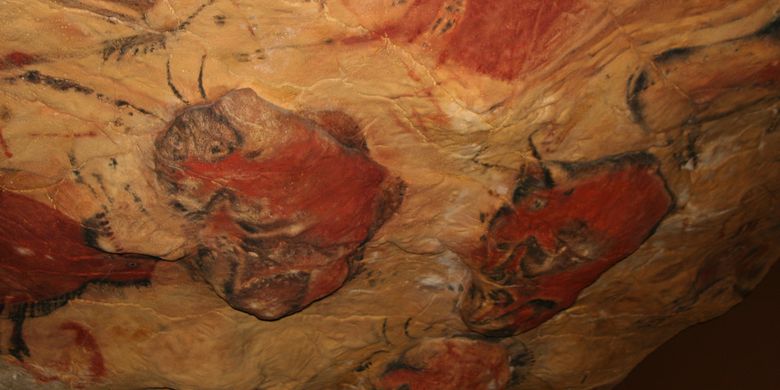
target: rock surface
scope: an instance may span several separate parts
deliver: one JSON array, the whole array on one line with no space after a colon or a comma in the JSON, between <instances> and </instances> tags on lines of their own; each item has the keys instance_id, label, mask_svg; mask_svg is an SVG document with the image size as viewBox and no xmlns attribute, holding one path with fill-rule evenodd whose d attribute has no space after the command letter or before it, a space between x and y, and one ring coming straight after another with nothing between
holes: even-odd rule
<instances>
[{"instance_id":1,"label":"rock surface","mask_svg":"<svg viewBox=\"0 0 780 390\"><path fill-rule=\"evenodd\" d=\"M764 0L669 2L648 1L374 0L144 0L11 0L0 7L0 195L0 385L11 388L365 389L591 389L616 384L648 353L683 328L725 312L755 286L780 255L780 179L780 2Z\"/></svg>"}]
</instances>

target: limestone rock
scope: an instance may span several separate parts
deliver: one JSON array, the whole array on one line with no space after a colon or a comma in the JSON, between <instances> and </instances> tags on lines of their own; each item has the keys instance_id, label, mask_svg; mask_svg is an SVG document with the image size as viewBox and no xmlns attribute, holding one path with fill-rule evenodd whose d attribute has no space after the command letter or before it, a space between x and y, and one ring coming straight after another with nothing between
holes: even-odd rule
<instances>
[{"instance_id":1,"label":"limestone rock","mask_svg":"<svg viewBox=\"0 0 780 390\"><path fill-rule=\"evenodd\" d=\"M501 0L143 0L9 0L0 5L0 237L0 385L11 388L344 389L591 389L616 384L648 353L683 328L725 312L756 285L780 254L777 199L780 186L780 2L773 0L702 0L674 3L646 0L583 1Z\"/></svg>"}]
</instances>

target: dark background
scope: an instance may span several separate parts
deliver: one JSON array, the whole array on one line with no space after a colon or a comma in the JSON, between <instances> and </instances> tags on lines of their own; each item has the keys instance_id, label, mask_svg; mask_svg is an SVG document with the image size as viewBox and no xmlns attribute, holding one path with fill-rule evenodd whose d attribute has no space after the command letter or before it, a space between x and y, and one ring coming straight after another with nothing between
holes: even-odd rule
<instances>
[{"instance_id":1,"label":"dark background","mask_svg":"<svg viewBox=\"0 0 780 390\"><path fill-rule=\"evenodd\" d=\"M771 390L780 390L780 265L775 264L765 278L749 296L722 316L686 329L653 352L632 371L615 390L676 389L694 390L698 389Z\"/></svg>"}]
</instances>

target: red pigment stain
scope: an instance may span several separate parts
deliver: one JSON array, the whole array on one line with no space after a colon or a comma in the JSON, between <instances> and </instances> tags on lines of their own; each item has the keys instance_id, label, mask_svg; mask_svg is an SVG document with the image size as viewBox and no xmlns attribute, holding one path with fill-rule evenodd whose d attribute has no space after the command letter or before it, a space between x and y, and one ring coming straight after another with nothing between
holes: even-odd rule
<instances>
[{"instance_id":1,"label":"red pigment stain","mask_svg":"<svg viewBox=\"0 0 780 390\"><path fill-rule=\"evenodd\" d=\"M219 288L224 288L226 300L234 307L249 312L262 319L275 319L298 310L339 288L348 277L353 258L359 255L361 246L390 215L400 203L400 183L389 177L387 170L367 156L367 147L358 125L344 113L324 112L298 114L283 110L264 101L248 90L239 90L227 95L212 108L199 108L186 112L158 141L158 171L163 179L176 185L176 195L192 198L208 207L198 234L201 248L198 259L208 259L201 268L207 276L229 275L226 281L208 281ZM274 125L264 129L267 142L260 150L239 144L217 159L189 149L175 159L166 158L168 151L185 142L206 142L199 139L187 140L181 129L196 135L211 128L191 119L209 112L216 114L239 101L250 112L262 112L264 120ZM243 267L230 266L225 241L235 246ZM238 269L221 271L218 267ZM233 119L227 115L225 124Z\"/></svg>"},{"instance_id":2,"label":"red pigment stain","mask_svg":"<svg viewBox=\"0 0 780 390\"><path fill-rule=\"evenodd\" d=\"M13 52L4 56L0 62L0 70L11 69L9 68L20 67L34 63L38 61L37 57L21 52Z\"/></svg>"},{"instance_id":3,"label":"red pigment stain","mask_svg":"<svg viewBox=\"0 0 780 390\"><path fill-rule=\"evenodd\" d=\"M512 80L522 73L533 70L547 62L553 54L553 50L572 35L573 26L567 21L563 21L561 16L582 8L582 2L578 0L547 1L543 0L471 0L466 2L465 10L441 0L418 0L410 5L404 16L365 36L346 38L342 43L349 44L361 43L385 37L389 39L409 43L424 40L439 53L438 60L440 64L452 62L497 79Z\"/></svg>"},{"instance_id":4,"label":"red pigment stain","mask_svg":"<svg viewBox=\"0 0 780 390\"><path fill-rule=\"evenodd\" d=\"M549 60L554 43L560 42L570 35L571 26L559 22L560 15L572 11L579 6L579 0L550 1L546 0L519 1L513 0L486 0L484 1L468 1L463 19L455 26L446 46L440 56L440 62L452 61L495 78L509 80L514 78L522 72L535 69Z\"/></svg>"},{"instance_id":5,"label":"red pigment stain","mask_svg":"<svg viewBox=\"0 0 780 390\"><path fill-rule=\"evenodd\" d=\"M258 160L249 160L239 153L235 153L220 161L213 163L190 160L182 164L182 174L196 179L205 185L214 184L231 188L247 199L258 198L268 199L268 209L280 219L295 220L297 215L303 214L317 223L298 236L305 241L325 247L338 244L360 242L365 237L374 221L376 203L382 194L381 185L387 175L386 170L360 152L348 150L333 142L325 142L314 132L292 124L285 129L295 134L294 141L277 149L273 156Z\"/></svg>"},{"instance_id":6,"label":"red pigment stain","mask_svg":"<svg viewBox=\"0 0 780 390\"><path fill-rule=\"evenodd\" d=\"M427 342L405 353L404 359L390 365L388 370L381 378L379 388L384 389L450 389L454 390L465 389L483 390L505 388L510 378L509 355L503 346L478 340L460 339L440 339Z\"/></svg>"},{"instance_id":7,"label":"red pigment stain","mask_svg":"<svg viewBox=\"0 0 780 390\"><path fill-rule=\"evenodd\" d=\"M5 156L9 158L13 157L13 153L11 152L7 143L3 137L2 132L2 128L0 128L0 148L2 148Z\"/></svg>"},{"instance_id":8,"label":"red pigment stain","mask_svg":"<svg viewBox=\"0 0 780 390\"><path fill-rule=\"evenodd\" d=\"M90 356L90 371L93 377L98 378L104 376L106 373L106 369L103 356L97 343L94 337L86 327L75 322L69 321L61 324L61 329L67 331L73 331L75 334L75 344L85 350Z\"/></svg>"},{"instance_id":9,"label":"red pigment stain","mask_svg":"<svg viewBox=\"0 0 780 390\"><path fill-rule=\"evenodd\" d=\"M464 320L474 329L483 333L511 334L534 328L574 303L581 290L591 284L606 270L635 251L651 235L654 228L671 209L673 201L651 155L642 153L585 163L561 164L569 176L550 187L546 185L542 168L520 179L513 206L500 210L493 219L482 247L471 254L471 266L482 274L463 309Z\"/></svg>"},{"instance_id":10,"label":"red pigment stain","mask_svg":"<svg viewBox=\"0 0 780 390\"><path fill-rule=\"evenodd\" d=\"M754 75L753 78L755 81L761 84L768 84L775 85L780 84L780 60L776 60L772 62L767 64Z\"/></svg>"},{"instance_id":11,"label":"red pigment stain","mask_svg":"<svg viewBox=\"0 0 780 390\"><path fill-rule=\"evenodd\" d=\"M78 290L90 281L129 282L149 280L155 265L154 261L139 255L117 255L105 253L85 245L83 229L80 224L54 209L30 198L12 192L0 190L0 293L4 304L27 303L56 298Z\"/></svg>"},{"instance_id":12,"label":"red pigment stain","mask_svg":"<svg viewBox=\"0 0 780 390\"><path fill-rule=\"evenodd\" d=\"M715 100L724 94L729 92L742 90L747 87L777 89L780 84L780 61L774 61L769 63L763 64L760 68L746 69L741 72L729 72L718 69L706 77L694 78L690 78L679 84L683 88L688 89L687 93L696 104L705 104Z\"/></svg>"},{"instance_id":13,"label":"red pigment stain","mask_svg":"<svg viewBox=\"0 0 780 390\"><path fill-rule=\"evenodd\" d=\"M331 142L325 142L313 132L299 128L294 142L280 148L271 157L255 161L236 153L219 162L211 163L190 160L184 163L182 173L204 184L215 183L232 189L245 200L262 199L267 201L266 208L281 220L307 225L306 229L294 238L295 242L308 244L318 248L333 248L344 245L356 247L367 237L377 218L377 205L383 195L381 186L388 172L359 152L350 150ZM291 269L311 270L312 280L307 286L283 281L267 285L265 296L292 298L304 292L301 302L307 304L332 292L341 286L349 273L349 266L345 258L330 258L315 254L295 259ZM235 223L230 215L210 221L221 232L234 231L234 238L246 235L235 228ZM254 276L272 277L280 272L280 268L270 268L264 271L257 270ZM267 249L283 248L289 243L280 242ZM289 130L294 132L295 127L290 125Z\"/></svg>"},{"instance_id":14,"label":"red pigment stain","mask_svg":"<svg viewBox=\"0 0 780 390\"><path fill-rule=\"evenodd\" d=\"M404 41L411 42L419 36L430 29L443 5L445 0L415 0L398 22L390 24L374 32L372 36L379 37L387 37Z\"/></svg>"}]
</instances>

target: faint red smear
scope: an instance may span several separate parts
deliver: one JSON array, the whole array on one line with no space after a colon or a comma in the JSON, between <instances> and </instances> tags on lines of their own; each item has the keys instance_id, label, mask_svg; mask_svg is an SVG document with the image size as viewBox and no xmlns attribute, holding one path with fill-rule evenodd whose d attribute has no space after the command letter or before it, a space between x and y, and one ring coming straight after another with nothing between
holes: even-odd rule
<instances>
[{"instance_id":1,"label":"faint red smear","mask_svg":"<svg viewBox=\"0 0 780 390\"><path fill-rule=\"evenodd\" d=\"M9 158L13 157L13 153L10 151L9 147L2 134L2 128L0 128L0 148L2 148L5 156Z\"/></svg>"},{"instance_id":2,"label":"faint red smear","mask_svg":"<svg viewBox=\"0 0 780 390\"><path fill-rule=\"evenodd\" d=\"M21 52L13 52L4 56L0 62L0 69L5 69L16 68L31 64L37 62L38 58L32 55Z\"/></svg>"},{"instance_id":3,"label":"faint red smear","mask_svg":"<svg viewBox=\"0 0 780 390\"><path fill-rule=\"evenodd\" d=\"M89 330L84 326L72 321L68 321L61 325L61 330L75 331L75 344L85 349L89 353L91 354L90 361L90 371L94 377L98 378L105 375L106 371L104 360L98 344Z\"/></svg>"}]
</instances>

